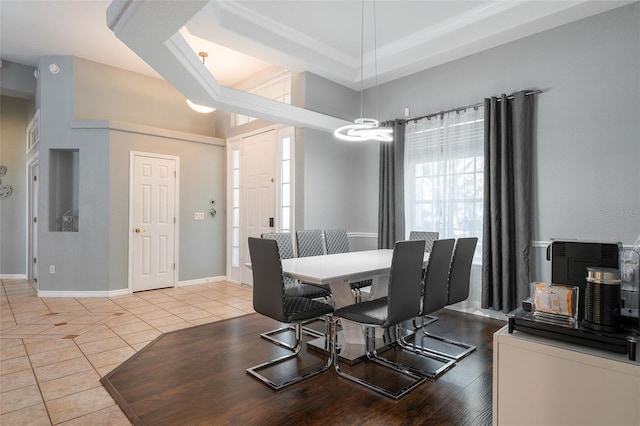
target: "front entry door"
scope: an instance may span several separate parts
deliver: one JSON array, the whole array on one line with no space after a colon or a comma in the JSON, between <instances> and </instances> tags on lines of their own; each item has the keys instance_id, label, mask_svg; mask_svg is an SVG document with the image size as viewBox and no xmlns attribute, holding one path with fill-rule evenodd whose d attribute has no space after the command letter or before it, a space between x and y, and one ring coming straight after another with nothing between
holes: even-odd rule
<instances>
[{"instance_id":1,"label":"front entry door","mask_svg":"<svg viewBox=\"0 0 640 426\"><path fill-rule=\"evenodd\" d=\"M130 222L131 228L130 258L132 274L132 291L140 291L174 286L176 282L176 239L177 169L178 157L132 152L132 166L131 177L132 181Z\"/></svg>"},{"instance_id":2,"label":"front entry door","mask_svg":"<svg viewBox=\"0 0 640 426\"><path fill-rule=\"evenodd\" d=\"M250 256L248 248L248 237L255 237L259 238L261 234L273 231L275 216L275 158L276 146L275 131L272 130L243 139L243 159L242 164L243 176L242 225L242 231L243 263L250 262ZM252 273L247 268L243 268L242 283L252 284Z\"/></svg>"}]
</instances>

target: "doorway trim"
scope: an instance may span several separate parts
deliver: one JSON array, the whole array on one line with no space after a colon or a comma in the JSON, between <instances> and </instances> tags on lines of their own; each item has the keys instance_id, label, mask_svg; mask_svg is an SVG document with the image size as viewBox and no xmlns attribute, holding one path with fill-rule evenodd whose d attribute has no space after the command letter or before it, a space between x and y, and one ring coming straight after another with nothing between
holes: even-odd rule
<instances>
[{"instance_id":1,"label":"doorway trim","mask_svg":"<svg viewBox=\"0 0 640 426\"><path fill-rule=\"evenodd\" d=\"M38 180L39 162L39 151L35 151L28 159L26 164L27 168L27 224L26 273L26 279L38 281L38 263L34 264L33 259L38 257L38 246L37 242L38 236L37 228L39 224L38 221L38 194L40 181ZM34 187L38 187L37 188L34 195ZM36 224L34 227L34 219Z\"/></svg>"},{"instance_id":2,"label":"doorway trim","mask_svg":"<svg viewBox=\"0 0 640 426\"><path fill-rule=\"evenodd\" d=\"M136 156L142 156L160 159L167 159L175 161L176 172L174 206L175 217L174 230L174 255L175 267L173 273L173 287L177 287L179 272L179 216L180 174L179 164L180 166L180 157L172 155L137 151L130 151L129 191L129 215L128 232L129 236L128 251L128 290L129 294L133 294L134 270L134 214L133 209L134 199L134 179L135 167L134 160Z\"/></svg>"}]
</instances>

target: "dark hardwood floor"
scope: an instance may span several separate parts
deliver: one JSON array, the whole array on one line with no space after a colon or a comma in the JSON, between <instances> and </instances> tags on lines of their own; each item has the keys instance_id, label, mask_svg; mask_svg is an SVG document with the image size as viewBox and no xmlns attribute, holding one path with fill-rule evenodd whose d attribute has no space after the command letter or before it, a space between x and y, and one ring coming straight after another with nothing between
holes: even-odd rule
<instances>
[{"instance_id":1,"label":"dark hardwood floor","mask_svg":"<svg viewBox=\"0 0 640 426\"><path fill-rule=\"evenodd\" d=\"M102 383L134 424L155 425L297 425L331 424L336 425L490 425L492 420L492 334L506 323L444 309L436 313L440 320L428 326L430 332L476 345L477 349L435 381L427 381L399 401L389 399L338 376L332 368L324 373L279 391L274 391L246 373L246 368L289 352L261 338L259 333L275 328L279 324L258 314L253 314L164 334L102 379ZM390 383L394 380L384 374L385 368L365 362L353 366L354 373ZM301 359L280 367L278 373L288 369L305 368L311 364L325 361L323 354L306 350Z\"/></svg>"}]
</instances>

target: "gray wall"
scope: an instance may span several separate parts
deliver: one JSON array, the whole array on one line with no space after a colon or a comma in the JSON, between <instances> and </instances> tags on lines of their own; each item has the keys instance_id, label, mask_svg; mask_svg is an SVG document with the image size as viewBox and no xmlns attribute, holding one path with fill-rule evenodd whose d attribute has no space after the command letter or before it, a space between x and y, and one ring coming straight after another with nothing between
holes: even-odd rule
<instances>
[{"instance_id":1,"label":"gray wall","mask_svg":"<svg viewBox=\"0 0 640 426\"><path fill-rule=\"evenodd\" d=\"M215 130L211 115L194 112L186 103L186 98L172 86L163 80L78 58L74 58L73 101L73 116L75 120L112 120L139 124L160 128L210 136L214 136Z\"/></svg>"},{"instance_id":2,"label":"gray wall","mask_svg":"<svg viewBox=\"0 0 640 426\"><path fill-rule=\"evenodd\" d=\"M369 237L352 237L350 241L353 249L377 248L377 241L374 235L377 231L378 173L379 144L346 143L338 140L330 133L306 129L297 132L296 156L298 159L296 171L297 190L296 201L298 207L296 225L298 229L306 228L311 229L345 228L350 233L370 234ZM359 93L334 83L310 73L302 73L295 100L308 109L351 120L360 117L360 97Z\"/></svg>"},{"instance_id":3,"label":"gray wall","mask_svg":"<svg viewBox=\"0 0 640 426\"><path fill-rule=\"evenodd\" d=\"M40 75L38 80L37 103L40 109L41 137L39 150L40 168L38 215L40 219L38 241L39 275L38 290L55 291L92 291L109 289L109 251L108 236L109 200L107 188L108 180L108 146L105 138L88 138L71 130L70 123L73 117L74 57L42 57L39 63ZM55 232L57 216L50 209L55 208L54 197L59 190L49 178L57 167L52 162L52 149L75 149L79 150L78 221L79 232ZM54 75L47 70L50 63L60 64L60 72ZM55 265L55 274L49 274L49 265Z\"/></svg>"},{"instance_id":4,"label":"gray wall","mask_svg":"<svg viewBox=\"0 0 640 426\"><path fill-rule=\"evenodd\" d=\"M160 137L121 132L112 132L110 139L110 195L112 216L111 223L112 283L126 282L127 275L128 255L129 161L130 151L137 151L179 156L180 165L179 277L181 281L226 275L226 240L225 147L200 143L191 143ZM210 198L214 200L218 214L213 218L208 214ZM205 212L205 220L194 220L194 212Z\"/></svg>"},{"instance_id":5,"label":"gray wall","mask_svg":"<svg viewBox=\"0 0 640 426\"><path fill-rule=\"evenodd\" d=\"M410 107L412 117L479 102L485 97L527 89L541 89L545 92L536 97L536 132L534 151L534 241L547 241L553 238L573 238L589 240L615 240L631 245L640 233L640 113L640 3L633 4L532 36L382 85L379 90L381 120L401 118L405 107ZM377 188L378 166L377 147L368 146L360 161L360 182L369 182ZM361 230L376 230L377 196L359 200ZM535 247L533 279L550 281L550 264L544 260L544 247ZM314 210L326 204L327 200L307 199L305 209ZM366 101L372 94L371 89L365 96Z\"/></svg>"},{"instance_id":6,"label":"gray wall","mask_svg":"<svg viewBox=\"0 0 640 426\"><path fill-rule=\"evenodd\" d=\"M304 176L302 181L297 175L296 181L303 189L303 222L297 222L297 229L321 229L344 228L351 234L350 245L352 250L371 249L377 248L377 239L375 235L377 231L378 179L378 165L379 151L377 143L370 146L348 143L338 140L331 134L307 129L303 132L304 148Z\"/></svg>"},{"instance_id":7,"label":"gray wall","mask_svg":"<svg viewBox=\"0 0 640 426\"><path fill-rule=\"evenodd\" d=\"M357 230L358 211L354 196L358 191L358 152L353 145L348 146L332 137L327 139L325 132L310 130L305 130L304 194L306 194L304 208L304 228L345 228L349 230Z\"/></svg>"},{"instance_id":8,"label":"gray wall","mask_svg":"<svg viewBox=\"0 0 640 426\"><path fill-rule=\"evenodd\" d=\"M28 66L3 60L0 69L0 95L8 96L33 100L35 96L36 88L36 81L34 75L35 68ZM33 111L30 111L32 116Z\"/></svg>"},{"instance_id":9,"label":"gray wall","mask_svg":"<svg viewBox=\"0 0 640 426\"><path fill-rule=\"evenodd\" d=\"M27 179L26 162L26 129L30 120L31 101L7 96L0 96L0 165L7 166L7 173L0 178L2 185L11 185L13 192L9 197L0 200L0 276L26 276L26 235L27 231L26 188Z\"/></svg>"},{"instance_id":10,"label":"gray wall","mask_svg":"<svg viewBox=\"0 0 640 426\"><path fill-rule=\"evenodd\" d=\"M640 3L627 6L535 35L386 84L380 88L381 116L388 118L399 117L403 108L409 105L413 116L478 102L485 97L525 89L541 89L545 92L537 96L536 116L534 212L534 240L547 240L557 237L621 241L628 244L634 242L640 232L640 142L640 35Z\"/></svg>"},{"instance_id":11,"label":"gray wall","mask_svg":"<svg viewBox=\"0 0 640 426\"><path fill-rule=\"evenodd\" d=\"M35 111L35 103L36 81L34 77L35 68L3 60L0 69L0 163L8 168L7 174L1 178L3 184L11 184L14 193L8 198L0 201L0 276L11 277L26 277L26 247L27 217L26 196L27 173L26 166L27 157L26 150L26 130Z\"/></svg>"},{"instance_id":12,"label":"gray wall","mask_svg":"<svg viewBox=\"0 0 640 426\"><path fill-rule=\"evenodd\" d=\"M636 3L535 35L381 85L378 89L380 120L402 118L404 107L410 107L412 117L480 102L486 97L527 89L541 89L545 92L536 96L534 163L534 241L547 241L553 238L620 241L627 245L633 243L640 233L640 91L640 4ZM356 224L350 231L377 232L378 144L359 145L356 164L349 163L352 147L335 142L332 135L306 131L305 136L305 176L304 213L306 227L323 227L328 217L334 223ZM353 91L344 87L342 92L326 88L329 84L314 76L314 87L306 86L306 106L349 119L359 114L359 102L354 104ZM544 258L544 247L535 247L533 279L550 281L550 265ZM355 179L357 188L352 183L337 185L324 178L331 173ZM370 88L365 94L365 115L375 93ZM340 205L345 199L358 214L354 220L353 210L345 211ZM330 173L315 160L328 161L332 168ZM348 169L355 166L358 172L354 177Z\"/></svg>"},{"instance_id":13,"label":"gray wall","mask_svg":"<svg viewBox=\"0 0 640 426\"><path fill-rule=\"evenodd\" d=\"M55 62L61 64L61 72L55 76L45 71L40 76L37 95L42 117L40 156L40 174L47 177L51 167L49 149L77 149L79 153L79 232L49 232L50 223L41 223L39 245L40 256L39 289L49 291L107 291L127 288L128 266L128 249L129 151L134 150L179 156L181 169L179 233L179 281L225 275L225 242L222 227L225 222L225 214L216 215L215 220L193 221L193 212L206 212L211 198L216 198L218 210L224 213L224 147L136 133L104 129L72 129L72 120L110 120L210 136L215 132L212 118L190 111L183 97L171 86L163 81L72 57L43 57L39 68L46 70L49 63ZM50 187L48 182L40 181L40 217L48 217ZM56 264L56 274L49 274L48 267Z\"/></svg>"}]
</instances>

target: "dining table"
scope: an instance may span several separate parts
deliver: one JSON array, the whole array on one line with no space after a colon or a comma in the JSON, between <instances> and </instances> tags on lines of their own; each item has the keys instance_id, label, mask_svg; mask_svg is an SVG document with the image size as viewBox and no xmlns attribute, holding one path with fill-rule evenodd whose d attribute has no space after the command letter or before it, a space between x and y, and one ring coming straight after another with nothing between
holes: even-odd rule
<instances>
[{"instance_id":1,"label":"dining table","mask_svg":"<svg viewBox=\"0 0 640 426\"><path fill-rule=\"evenodd\" d=\"M282 260L283 275L308 283L329 287L332 293L333 305L337 308L353 304L355 301L348 282L372 279L372 284L368 300L386 296L393 255L393 249L379 249L372 250L360 251L286 259ZM339 355L342 361L353 364L359 361L365 354L365 335L363 326L341 318L341 331L338 336ZM327 336L312 340L307 343L307 347L324 352L328 350ZM429 253L425 252L424 259L425 265L428 261Z\"/></svg>"}]
</instances>

